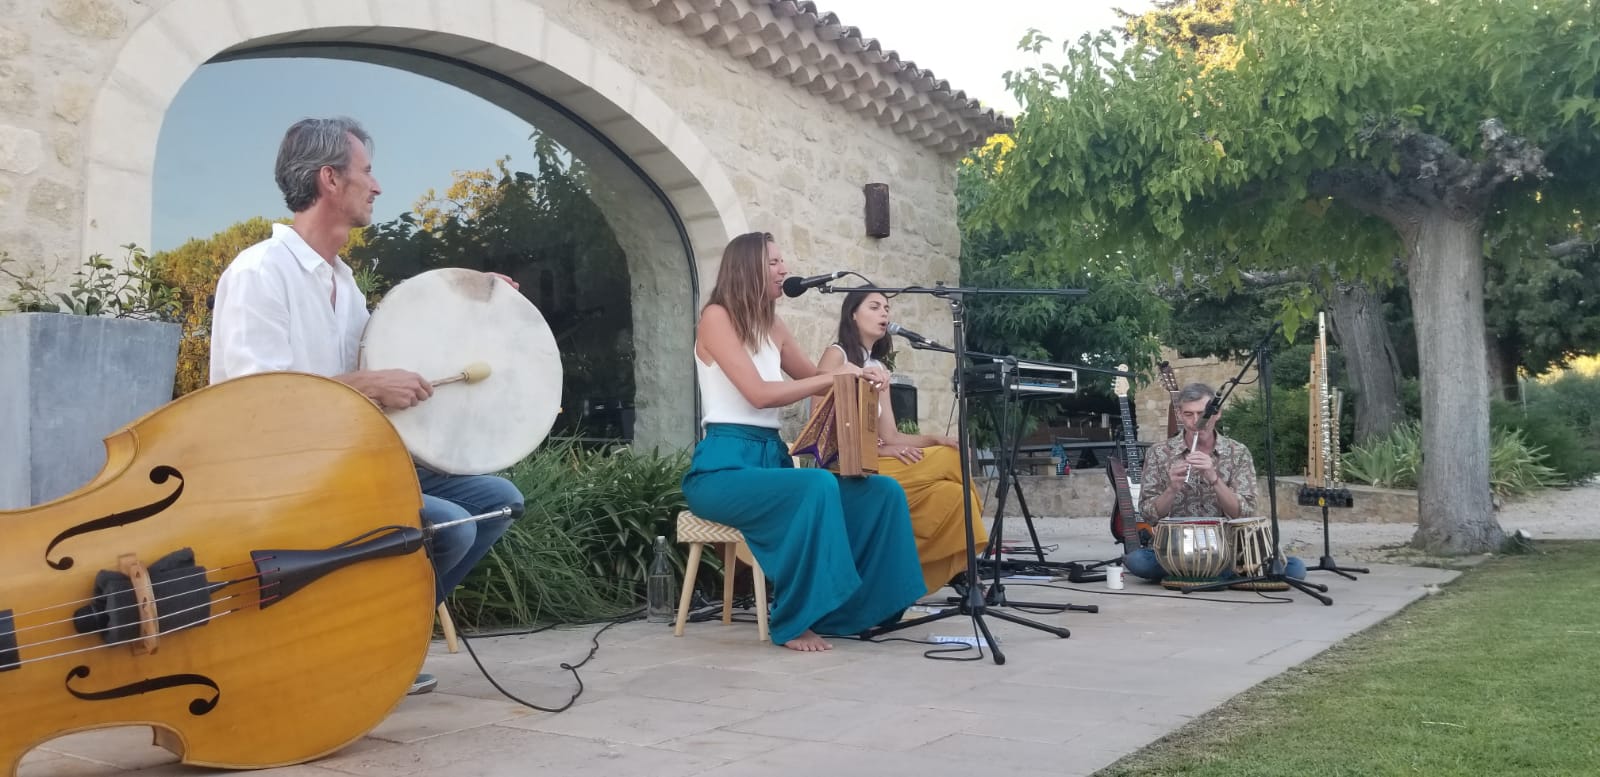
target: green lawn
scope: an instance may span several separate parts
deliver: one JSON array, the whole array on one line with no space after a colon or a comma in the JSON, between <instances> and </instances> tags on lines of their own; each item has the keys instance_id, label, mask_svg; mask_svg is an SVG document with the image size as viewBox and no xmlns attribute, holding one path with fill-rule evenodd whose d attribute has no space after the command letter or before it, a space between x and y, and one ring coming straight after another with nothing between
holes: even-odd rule
<instances>
[{"instance_id":1,"label":"green lawn","mask_svg":"<svg viewBox=\"0 0 1600 777\"><path fill-rule=\"evenodd\" d=\"M1321 775L1600 775L1600 543L1539 543L1531 554L1496 558L1466 572L1438 594L1423 599L1387 621L1229 702L1217 711L1101 771L1099 775L1188 775L1300 777Z\"/></svg>"}]
</instances>

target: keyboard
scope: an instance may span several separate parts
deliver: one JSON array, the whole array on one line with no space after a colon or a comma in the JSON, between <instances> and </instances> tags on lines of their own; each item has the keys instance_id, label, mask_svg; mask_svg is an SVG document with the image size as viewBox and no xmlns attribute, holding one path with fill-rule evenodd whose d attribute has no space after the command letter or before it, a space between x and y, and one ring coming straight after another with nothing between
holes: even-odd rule
<instances>
[{"instance_id":1,"label":"keyboard","mask_svg":"<svg viewBox=\"0 0 1600 777\"><path fill-rule=\"evenodd\" d=\"M1000 393L1003 389L1024 397L1053 394L1075 394L1077 390L1077 373L1074 369L1027 362L1017 362L1014 366L998 362L976 365L965 368L964 375L969 396Z\"/></svg>"}]
</instances>

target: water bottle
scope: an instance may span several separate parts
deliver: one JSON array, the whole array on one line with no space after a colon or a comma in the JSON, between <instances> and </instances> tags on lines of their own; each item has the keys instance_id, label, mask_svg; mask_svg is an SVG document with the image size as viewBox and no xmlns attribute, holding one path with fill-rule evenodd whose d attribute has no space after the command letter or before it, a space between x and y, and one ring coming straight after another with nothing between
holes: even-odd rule
<instances>
[{"instance_id":1,"label":"water bottle","mask_svg":"<svg viewBox=\"0 0 1600 777\"><path fill-rule=\"evenodd\" d=\"M675 618L674 596L675 578L669 559L667 543L664 536L656 536L654 556L648 575L647 584L647 621L654 623L663 623L674 622Z\"/></svg>"}]
</instances>

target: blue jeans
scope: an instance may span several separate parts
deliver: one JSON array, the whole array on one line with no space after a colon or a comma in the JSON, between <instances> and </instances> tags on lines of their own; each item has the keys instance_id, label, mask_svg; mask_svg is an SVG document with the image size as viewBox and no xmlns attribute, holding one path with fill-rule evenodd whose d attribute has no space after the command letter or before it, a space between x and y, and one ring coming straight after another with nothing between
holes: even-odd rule
<instances>
[{"instance_id":1,"label":"blue jeans","mask_svg":"<svg viewBox=\"0 0 1600 777\"><path fill-rule=\"evenodd\" d=\"M1160 581L1167 575L1166 570L1159 564L1153 548L1140 548L1125 555L1122 563L1129 574L1151 581ZM1297 556L1286 556L1284 576L1296 579L1304 579L1306 574L1306 564ZM1238 577L1231 567L1223 571L1220 580Z\"/></svg>"},{"instance_id":2,"label":"blue jeans","mask_svg":"<svg viewBox=\"0 0 1600 777\"><path fill-rule=\"evenodd\" d=\"M436 532L429 538L430 556L436 575L436 605L444 600L464 579L523 510L524 497L510 481L496 476L462 476L437 473L422 467L416 469L423 495L422 521L429 525L447 522L511 506L512 516L459 524Z\"/></svg>"}]
</instances>

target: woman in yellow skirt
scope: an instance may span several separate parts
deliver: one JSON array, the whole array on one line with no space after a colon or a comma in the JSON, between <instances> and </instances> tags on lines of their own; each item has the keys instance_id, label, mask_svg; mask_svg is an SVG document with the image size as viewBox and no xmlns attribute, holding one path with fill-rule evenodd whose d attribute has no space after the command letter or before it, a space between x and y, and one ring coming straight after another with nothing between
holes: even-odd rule
<instances>
[{"instance_id":1,"label":"woman in yellow skirt","mask_svg":"<svg viewBox=\"0 0 1600 777\"><path fill-rule=\"evenodd\" d=\"M878 427L878 474L896 479L906 493L924 581L930 593L937 590L966 570L966 538L958 439L949 436L905 434L899 431L890 401L880 401ZM836 341L822 353L817 369L825 373L849 363L860 367L883 366L881 360L890 350L888 299L877 292L850 292L843 302ZM980 547L988 541L987 531L981 519L981 506L975 494L972 501L975 541Z\"/></svg>"}]
</instances>

